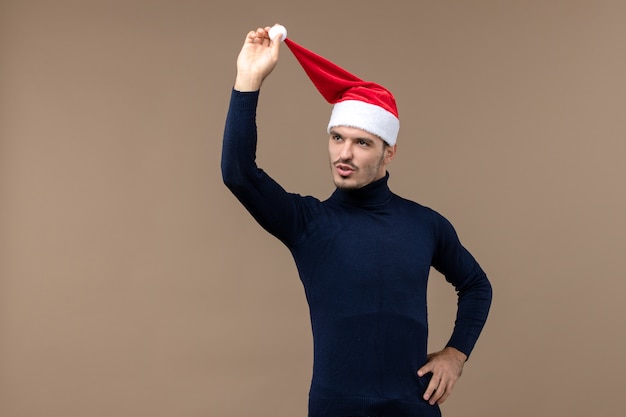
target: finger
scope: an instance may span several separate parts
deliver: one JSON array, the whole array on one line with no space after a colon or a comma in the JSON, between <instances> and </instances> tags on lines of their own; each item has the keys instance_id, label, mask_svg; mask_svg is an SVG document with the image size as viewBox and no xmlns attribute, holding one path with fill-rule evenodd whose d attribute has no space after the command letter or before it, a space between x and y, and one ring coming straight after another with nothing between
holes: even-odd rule
<instances>
[{"instance_id":1,"label":"finger","mask_svg":"<svg viewBox=\"0 0 626 417\"><path fill-rule=\"evenodd\" d=\"M450 389L446 389L442 396L437 400L437 404L443 404L450 395L451 394L451 390Z\"/></svg>"},{"instance_id":2,"label":"finger","mask_svg":"<svg viewBox=\"0 0 626 417\"><path fill-rule=\"evenodd\" d=\"M451 395L456 382L456 378L452 378L445 381L443 379L439 386L437 390L437 398L431 398L439 404L441 404L446 401L447 398Z\"/></svg>"},{"instance_id":3,"label":"finger","mask_svg":"<svg viewBox=\"0 0 626 417\"><path fill-rule=\"evenodd\" d=\"M263 30L262 28L258 28L258 29L250 31L247 35L246 38L246 43L252 43L252 44L261 42L263 38Z\"/></svg>"},{"instance_id":4,"label":"finger","mask_svg":"<svg viewBox=\"0 0 626 417\"><path fill-rule=\"evenodd\" d=\"M282 34L280 34L273 39L275 40L270 40L270 46L272 50L272 53L277 57L278 57L280 46L281 48L282 40Z\"/></svg>"},{"instance_id":5,"label":"finger","mask_svg":"<svg viewBox=\"0 0 626 417\"><path fill-rule=\"evenodd\" d=\"M268 30L267 28L258 28L257 31L257 36L261 43L265 43L267 39L268 42L269 41L269 37Z\"/></svg>"},{"instance_id":6,"label":"finger","mask_svg":"<svg viewBox=\"0 0 626 417\"><path fill-rule=\"evenodd\" d=\"M434 393L430 396L429 403L432 405L439 403L446 393L446 385L442 382L440 382L436 388Z\"/></svg>"},{"instance_id":7,"label":"finger","mask_svg":"<svg viewBox=\"0 0 626 417\"><path fill-rule=\"evenodd\" d=\"M252 44L259 43L259 37L257 32L256 30L254 31L249 32L246 38L246 43Z\"/></svg>"},{"instance_id":8,"label":"finger","mask_svg":"<svg viewBox=\"0 0 626 417\"><path fill-rule=\"evenodd\" d=\"M251 31L246 35L245 42L250 43L254 42L254 38L256 37L256 31Z\"/></svg>"},{"instance_id":9,"label":"finger","mask_svg":"<svg viewBox=\"0 0 626 417\"><path fill-rule=\"evenodd\" d=\"M434 404L433 399L440 383L440 381L435 379L436 378L432 378L429 383L426 390L423 395L424 400L428 401L432 404Z\"/></svg>"},{"instance_id":10,"label":"finger","mask_svg":"<svg viewBox=\"0 0 626 417\"><path fill-rule=\"evenodd\" d=\"M430 363L426 363L426 364L419 369L418 368L417 375L420 377L422 377L430 372L434 371L433 370L433 368Z\"/></svg>"},{"instance_id":11,"label":"finger","mask_svg":"<svg viewBox=\"0 0 626 417\"><path fill-rule=\"evenodd\" d=\"M269 31L270 27L266 27L263 29L263 33L261 43L265 46L271 46L272 42L270 37L269 35Z\"/></svg>"},{"instance_id":12,"label":"finger","mask_svg":"<svg viewBox=\"0 0 626 417\"><path fill-rule=\"evenodd\" d=\"M283 38L283 34L282 33L278 33L280 34L275 35L273 40L271 41L278 44L282 43Z\"/></svg>"}]
</instances>

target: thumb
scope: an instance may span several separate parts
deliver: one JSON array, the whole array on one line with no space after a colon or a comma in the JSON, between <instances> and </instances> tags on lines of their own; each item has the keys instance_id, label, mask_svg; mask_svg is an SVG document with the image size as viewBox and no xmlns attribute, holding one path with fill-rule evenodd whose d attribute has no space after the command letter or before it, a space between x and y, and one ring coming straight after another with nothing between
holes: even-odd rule
<instances>
[{"instance_id":1,"label":"thumb","mask_svg":"<svg viewBox=\"0 0 626 417\"><path fill-rule=\"evenodd\" d=\"M274 55L277 57L283 40L282 38L283 36L282 34L278 34L271 42L270 46Z\"/></svg>"}]
</instances>

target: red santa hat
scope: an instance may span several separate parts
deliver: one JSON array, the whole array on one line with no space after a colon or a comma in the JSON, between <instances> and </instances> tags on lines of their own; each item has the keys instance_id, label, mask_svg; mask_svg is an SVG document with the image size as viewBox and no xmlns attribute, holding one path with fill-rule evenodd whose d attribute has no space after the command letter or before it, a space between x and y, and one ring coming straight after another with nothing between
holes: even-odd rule
<instances>
[{"instance_id":1,"label":"red santa hat","mask_svg":"<svg viewBox=\"0 0 626 417\"><path fill-rule=\"evenodd\" d=\"M269 37L273 40L279 35L292 52L322 96L330 103L334 104L327 130L330 132L331 128L337 126L345 126L359 128L379 137L392 146L396 143L399 127L399 119L395 99L390 91L378 84L372 82L364 81L328 60L318 55L287 38L286 29L280 25L276 25L270 29Z\"/></svg>"}]
</instances>

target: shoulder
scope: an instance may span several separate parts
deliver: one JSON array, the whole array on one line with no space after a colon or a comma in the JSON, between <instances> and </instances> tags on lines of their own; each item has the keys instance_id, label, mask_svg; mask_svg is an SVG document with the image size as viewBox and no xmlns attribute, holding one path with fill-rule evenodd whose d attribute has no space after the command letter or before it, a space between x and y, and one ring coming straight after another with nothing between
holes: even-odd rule
<instances>
[{"instance_id":1,"label":"shoulder","mask_svg":"<svg viewBox=\"0 0 626 417\"><path fill-rule=\"evenodd\" d=\"M394 201L397 206L406 211L413 217L420 217L425 222L429 223L437 232L450 233L455 233L453 225L441 212L431 207L409 199L394 194Z\"/></svg>"},{"instance_id":2,"label":"shoulder","mask_svg":"<svg viewBox=\"0 0 626 417\"><path fill-rule=\"evenodd\" d=\"M422 204L418 202L398 195L394 193L393 198L394 204L404 209L413 211L414 213L423 215L435 218L438 217L443 217L439 212L428 206Z\"/></svg>"}]
</instances>

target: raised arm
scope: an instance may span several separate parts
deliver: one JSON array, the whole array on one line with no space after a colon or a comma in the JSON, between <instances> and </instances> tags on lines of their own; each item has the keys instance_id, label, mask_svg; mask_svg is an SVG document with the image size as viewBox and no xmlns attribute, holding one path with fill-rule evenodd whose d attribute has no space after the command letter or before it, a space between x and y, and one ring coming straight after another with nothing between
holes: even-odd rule
<instances>
[{"instance_id":1,"label":"raised arm","mask_svg":"<svg viewBox=\"0 0 626 417\"><path fill-rule=\"evenodd\" d=\"M263 81L272 71L277 63L279 50L280 38L271 41L268 36L269 26L248 33L237 60L237 75L232 93L224 131L221 165L223 180L225 184L262 227L288 245L296 241L303 226L308 211L303 198L299 195L287 192L263 170L257 167L256 160L257 137L256 112L259 96L259 90Z\"/></svg>"}]
</instances>

